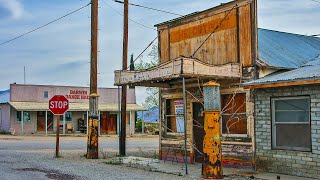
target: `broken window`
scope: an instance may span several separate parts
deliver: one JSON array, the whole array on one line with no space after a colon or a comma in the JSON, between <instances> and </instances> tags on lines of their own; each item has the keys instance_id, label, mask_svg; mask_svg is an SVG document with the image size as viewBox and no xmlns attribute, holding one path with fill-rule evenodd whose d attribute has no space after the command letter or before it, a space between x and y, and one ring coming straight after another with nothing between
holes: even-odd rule
<instances>
[{"instance_id":1,"label":"broken window","mask_svg":"<svg viewBox=\"0 0 320 180\"><path fill-rule=\"evenodd\" d=\"M180 133L184 133L184 104L182 99L167 99L166 102L166 112L165 116L166 120L166 128L165 126L166 132Z\"/></svg>"},{"instance_id":2,"label":"broken window","mask_svg":"<svg viewBox=\"0 0 320 180\"><path fill-rule=\"evenodd\" d=\"M311 139L310 116L310 99L306 95L301 97L272 98L272 144L273 148L294 150L309 151L311 150Z\"/></svg>"},{"instance_id":3,"label":"broken window","mask_svg":"<svg viewBox=\"0 0 320 180\"><path fill-rule=\"evenodd\" d=\"M240 93L238 94L226 94L221 96L221 100L222 114L221 113L222 121L222 134L247 134L247 126L246 105L246 94L244 93Z\"/></svg>"}]
</instances>

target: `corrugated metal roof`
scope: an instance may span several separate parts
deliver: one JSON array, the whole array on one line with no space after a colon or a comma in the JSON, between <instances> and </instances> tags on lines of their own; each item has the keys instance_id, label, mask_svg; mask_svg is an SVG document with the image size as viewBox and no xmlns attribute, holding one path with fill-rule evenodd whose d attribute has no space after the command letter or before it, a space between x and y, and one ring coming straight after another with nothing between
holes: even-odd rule
<instances>
[{"instance_id":1,"label":"corrugated metal roof","mask_svg":"<svg viewBox=\"0 0 320 180\"><path fill-rule=\"evenodd\" d=\"M310 61L316 58L320 53L320 38L302 35L288 33L258 28L258 46L259 60L271 67L281 68L288 69L293 69L297 68Z\"/></svg>"},{"instance_id":2,"label":"corrugated metal roof","mask_svg":"<svg viewBox=\"0 0 320 180\"><path fill-rule=\"evenodd\" d=\"M48 104L49 103L33 102L9 102L9 104L17 110L20 111L49 111ZM89 109L89 104L87 103L69 103L69 111L88 111ZM99 111L118 111L118 104L99 104L98 107ZM127 111L144 111L147 109L137 104L127 104Z\"/></svg>"},{"instance_id":3,"label":"corrugated metal roof","mask_svg":"<svg viewBox=\"0 0 320 180\"><path fill-rule=\"evenodd\" d=\"M0 91L0 103L8 103L10 100L10 90L6 90L4 91Z\"/></svg>"},{"instance_id":4,"label":"corrugated metal roof","mask_svg":"<svg viewBox=\"0 0 320 180\"><path fill-rule=\"evenodd\" d=\"M288 71L280 71L267 76L254 81L242 84L245 86L249 85L264 84L279 82L297 81L300 80L319 79L320 79L320 70L319 72L320 66L320 56L317 57L317 58L313 60L308 62L300 67L296 69Z\"/></svg>"}]
</instances>

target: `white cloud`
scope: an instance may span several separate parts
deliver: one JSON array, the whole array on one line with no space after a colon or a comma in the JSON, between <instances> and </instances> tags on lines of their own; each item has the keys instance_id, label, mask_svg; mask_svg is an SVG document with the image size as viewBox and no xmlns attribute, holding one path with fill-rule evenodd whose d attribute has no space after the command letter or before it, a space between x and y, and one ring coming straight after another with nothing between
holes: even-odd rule
<instances>
[{"instance_id":1,"label":"white cloud","mask_svg":"<svg viewBox=\"0 0 320 180\"><path fill-rule=\"evenodd\" d=\"M23 5L20 1L16 0L0 0L0 6L2 6L10 11L11 15L12 18L16 20L21 18L22 16L23 18L24 10Z\"/></svg>"}]
</instances>

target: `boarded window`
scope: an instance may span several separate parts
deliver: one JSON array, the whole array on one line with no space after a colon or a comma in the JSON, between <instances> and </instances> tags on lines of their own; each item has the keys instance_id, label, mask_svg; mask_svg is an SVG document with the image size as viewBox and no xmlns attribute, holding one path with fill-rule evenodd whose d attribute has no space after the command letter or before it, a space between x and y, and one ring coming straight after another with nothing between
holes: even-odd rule
<instances>
[{"instance_id":1,"label":"boarded window","mask_svg":"<svg viewBox=\"0 0 320 180\"><path fill-rule=\"evenodd\" d=\"M166 120L166 132L180 133L184 133L184 118L183 114L184 110L183 101L182 99L167 99L166 102L166 112L165 116Z\"/></svg>"},{"instance_id":2,"label":"boarded window","mask_svg":"<svg viewBox=\"0 0 320 180\"><path fill-rule=\"evenodd\" d=\"M311 140L310 117L310 101L309 97L298 97L276 98L272 98L272 132L273 148L282 149L297 150L306 151L310 151L311 147Z\"/></svg>"},{"instance_id":3,"label":"boarded window","mask_svg":"<svg viewBox=\"0 0 320 180\"><path fill-rule=\"evenodd\" d=\"M246 94L244 93L241 93L237 94L229 94L223 95L221 96L222 114L221 113L222 119L222 133L225 134L247 134L247 126L246 105Z\"/></svg>"}]
</instances>

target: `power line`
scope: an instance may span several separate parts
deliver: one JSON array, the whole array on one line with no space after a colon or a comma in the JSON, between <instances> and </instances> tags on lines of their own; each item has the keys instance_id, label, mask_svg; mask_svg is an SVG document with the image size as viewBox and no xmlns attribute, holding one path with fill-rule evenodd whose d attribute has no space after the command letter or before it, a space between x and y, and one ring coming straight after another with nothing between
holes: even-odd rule
<instances>
[{"instance_id":1,"label":"power line","mask_svg":"<svg viewBox=\"0 0 320 180\"><path fill-rule=\"evenodd\" d=\"M161 33L161 31L158 36L155 37L143 51L133 60L133 64L137 59L139 59L142 54L152 45L159 36ZM129 66L127 69L128 69L131 67Z\"/></svg>"},{"instance_id":2,"label":"power line","mask_svg":"<svg viewBox=\"0 0 320 180\"><path fill-rule=\"evenodd\" d=\"M233 8L229 10L229 11L225 16L215 28L202 43L194 52L191 57L195 57L194 56L198 51L211 36L211 35L215 33L215 31L219 28L229 15L232 11L237 5L236 3L236 5L232 7Z\"/></svg>"},{"instance_id":3,"label":"power line","mask_svg":"<svg viewBox=\"0 0 320 180\"><path fill-rule=\"evenodd\" d=\"M167 11L154 8L141 5L137 4L129 3L129 5L130 5L143 8L156 11L165 13L178 16L182 17L184 15L182 15L175 13ZM119 3L123 4L124 3L123 1L115 0L113 1Z\"/></svg>"},{"instance_id":4,"label":"power line","mask_svg":"<svg viewBox=\"0 0 320 180\"><path fill-rule=\"evenodd\" d=\"M157 31L156 30L156 29L152 27L148 26L144 24L134 20L130 18L129 17L130 22L131 20L132 22L144 27L149 29ZM119 15L124 16L123 14L114 8L105 1L103 1L104 3L114 11L119 14Z\"/></svg>"},{"instance_id":5,"label":"power line","mask_svg":"<svg viewBox=\"0 0 320 180\"><path fill-rule=\"evenodd\" d=\"M24 36L34 32L47 26L64 18L81 10L90 5L92 3L88 3L88 4L77 9L65 15L58 18L43 25L38 27L23 34L11 39L1 43L0 46L4 45L10 42L18 39Z\"/></svg>"},{"instance_id":6,"label":"power line","mask_svg":"<svg viewBox=\"0 0 320 180\"><path fill-rule=\"evenodd\" d=\"M320 1L318 0L310 0L314 2L320 3Z\"/></svg>"}]
</instances>

